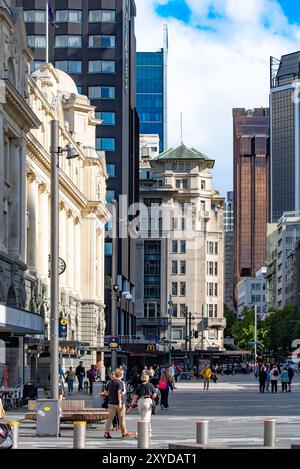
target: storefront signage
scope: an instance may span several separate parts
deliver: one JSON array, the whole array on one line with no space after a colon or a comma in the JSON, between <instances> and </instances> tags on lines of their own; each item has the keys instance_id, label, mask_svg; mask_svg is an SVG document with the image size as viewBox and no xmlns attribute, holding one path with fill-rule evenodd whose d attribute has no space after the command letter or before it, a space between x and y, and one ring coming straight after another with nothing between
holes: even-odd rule
<instances>
[{"instance_id":1,"label":"storefront signage","mask_svg":"<svg viewBox=\"0 0 300 469\"><path fill-rule=\"evenodd\" d=\"M59 337L62 338L67 338L68 328L68 319L64 318L61 318L59 322Z\"/></svg>"}]
</instances>

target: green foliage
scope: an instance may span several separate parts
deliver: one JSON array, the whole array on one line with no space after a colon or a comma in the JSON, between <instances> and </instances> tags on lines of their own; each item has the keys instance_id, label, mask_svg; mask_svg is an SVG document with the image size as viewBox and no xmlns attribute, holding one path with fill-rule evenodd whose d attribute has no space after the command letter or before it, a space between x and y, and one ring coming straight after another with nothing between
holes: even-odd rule
<instances>
[{"instance_id":1,"label":"green foliage","mask_svg":"<svg viewBox=\"0 0 300 469\"><path fill-rule=\"evenodd\" d=\"M254 326L254 310L252 310L245 308L241 319L236 319L236 321L232 328L233 335L235 339L235 342L240 348L249 350L254 349L254 346L247 343L254 340L254 333L255 335ZM261 348L265 348L268 332L267 328L265 326L265 321L261 321L259 317L257 319L257 340L260 342L259 347Z\"/></svg>"},{"instance_id":2,"label":"green foliage","mask_svg":"<svg viewBox=\"0 0 300 469\"><path fill-rule=\"evenodd\" d=\"M232 329L237 319L237 315L234 311L228 310L230 309L226 306L228 305L224 305L224 317L226 318L227 322L226 328L224 331L224 337L231 337L233 336Z\"/></svg>"}]
</instances>

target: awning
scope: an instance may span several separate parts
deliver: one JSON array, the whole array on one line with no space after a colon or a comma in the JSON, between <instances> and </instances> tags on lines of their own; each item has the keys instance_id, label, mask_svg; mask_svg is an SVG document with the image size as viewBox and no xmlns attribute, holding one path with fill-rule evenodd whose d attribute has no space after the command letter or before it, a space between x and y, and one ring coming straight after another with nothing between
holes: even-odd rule
<instances>
[{"instance_id":1,"label":"awning","mask_svg":"<svg viewBox=\"0 0 300 469\"><path fill-rule=\"evenodd\" d=\"M9 332L23 334L34 334L39 335L44 334L44 320L42 315L19 309L5 306L6 305L0 305L0 332Z\"/></svg>"}]
</instances>

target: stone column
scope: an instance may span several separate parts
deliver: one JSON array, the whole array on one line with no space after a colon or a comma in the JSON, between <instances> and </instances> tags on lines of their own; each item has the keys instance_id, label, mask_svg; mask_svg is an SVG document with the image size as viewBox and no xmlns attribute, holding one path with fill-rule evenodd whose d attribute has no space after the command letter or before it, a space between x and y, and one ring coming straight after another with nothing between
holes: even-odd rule
<instances>
[{"instance_id":1,"label":"stone column","mask_svg":"<svg viewBox=\"0 0 300 469\"><path fill-rule=\"evenodd\" d=\"M99 228L97 231L97 239L96 244L97 248L97 267L96 290L96 295L98 299L102 302L104 302L104 258L105 260L104 253L104 243L103 230Z\"/></svg>"},{"instance_id":2,"label":"stone column","mask_svg":"<svg viewBox=\"0 0 300 469\"><path fill-rule=\"evenodd\" d=\"M9 214L9 238L8 247L9 254L18 260L21 260L20 250L21 224L21 219L20 215L21 211L21 206L20 193L22 173L21 172L21 153L22 145L20 139L13 139L12 141L9 164L9 182L11 186L9 193L10 200L11 202Z\"/></svg>"},{"instance_id":3,"label":"stone column","mask_svg":"<svg viewBox=\"0 0 300 469\"><path fill-rule=\"evenodd\" d=\"M69 208L66 212L67 235L66 258L66 263L67 267L66 272L66 279L68 288L74 288L74 221L72 212Z\"/></svg>"},{"instance_id":4,"label":"stone column","mask_svg":"<svg viewBox=\"0 0 300 469\"><path fill-rule=\"evenodd\" d=\"M22 146L20 154L20 172L21 170L20 176L21 180L20 181L20 257L22 262L26 263L26 230L27 222L26 224L27 214L26 191L26 147L27 149L26 142L26 135L25 132L22 141Z\"/></svg>"},{"instance_id":5,"label":"stone column","mask_svg":"<svg viewBox=\"0 0 300 469\"><path fill-rule=\"evenodd\" d=\"M75 217L74 222L75 233L74 252L75 257L74 268L74 287L78 295L81 291L81 245L80 241L81 231L81 226L80 222L79 217Z\"/></svg>"},{"instance_id":6,"label":"stone column","mask_svg":"<svg viewBox=\"0 0 300 469\"><path fill-rule=\"evenodd\" d=\"M38 229L38 186L35 173L30 171L27 175L28 205L29 228L27 232L28 233L27 240L27 261L28 267L31 273L36 274L37 272L37 251Z\"/></svg>"},{"instance_id":7,"label":"stone column","mask_svg":"<svg viewBox=\"0 0 300 469\"><path fill-rule=\"evenodd\" d=\"M43 183L39 185L39 225L38 248L38 266L39 272L42 277L47 278L48 276L48 267L49 269L48 257L50 253L49 232L49 194L47 190L46 185Z\"/></svg>"},{"instance_id":8,"label":"stone column","mask_svg":"<svg viewBox=\"0 0 300 469\"><path fill-rule=\"evenodd\" d=\"M67 261L67 252L66 248L67 238L67 226L66 211L64 202L60 202L59 224L59 257L63 259L66 263ZM66 272L64 272L60 277L60 285L65 287L66 283ZM68 270L68 266L67 264L67 268Z\"/></svg>"},{"instance_id":9,"label":"stone column","mask_svg":"<svg viewBox=\"0 0 300 469\"><path fill-rule=\"evenodd\" d=\"M5 136L4 121L3 116L0 115L0 127L1 131L0 138L0 155L2 155L0 158L0 251L5 251L4 240L4 204L4 173L5 153L4 155L5 150L5 146L4 142Z\"/></svg>"}]
</instances>

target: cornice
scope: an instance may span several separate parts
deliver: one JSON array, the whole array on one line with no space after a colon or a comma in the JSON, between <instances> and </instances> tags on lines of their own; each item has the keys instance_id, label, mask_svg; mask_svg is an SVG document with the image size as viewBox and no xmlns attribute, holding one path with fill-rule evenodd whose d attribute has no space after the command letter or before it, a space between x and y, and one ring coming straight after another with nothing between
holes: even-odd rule
<instances>
[{"instance_id":1,"label":"cornice","mask_svg":"<svg viewBox=\"0 0 300 469\"><path fill-rule=\"evenodd\" d=\"M5 88L5 102L3 105L5 109L20 127L26 131L24 132L28 132L32 129L38 129L42 124L42 123L31 109L24 99L10 82L10 81L4 78Z\"/></svg>"},{"instance_id":2,"label":"cornice","mask_svg":"<svg viewBox=\"0 0 300 469\"><path fill-rule=\"evenodd\" d=\"M2 7L0 7L0 19L5 21L10 28L12 28L14 25L12 18L7 10Z\"/></svg>"}]
</instances>

